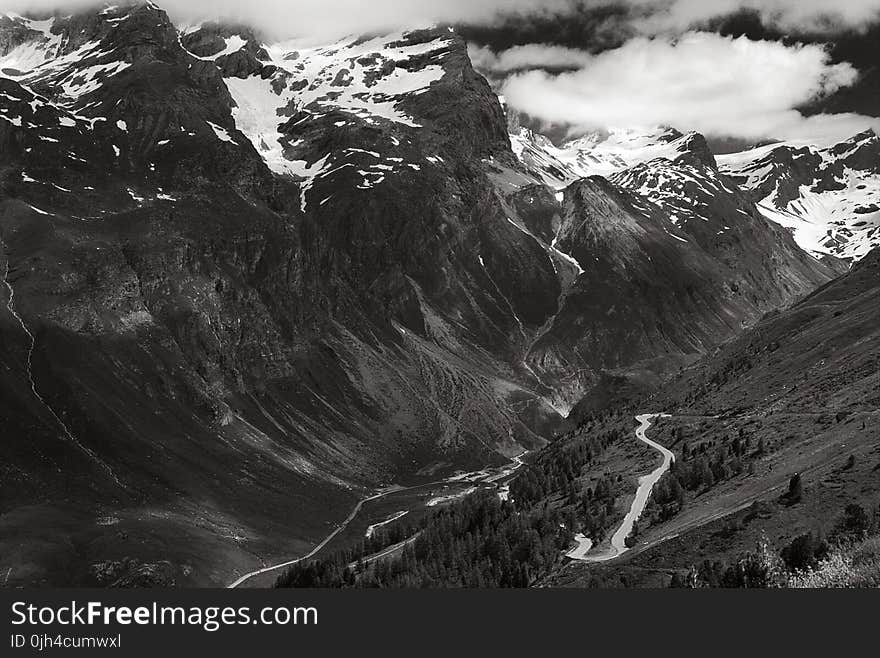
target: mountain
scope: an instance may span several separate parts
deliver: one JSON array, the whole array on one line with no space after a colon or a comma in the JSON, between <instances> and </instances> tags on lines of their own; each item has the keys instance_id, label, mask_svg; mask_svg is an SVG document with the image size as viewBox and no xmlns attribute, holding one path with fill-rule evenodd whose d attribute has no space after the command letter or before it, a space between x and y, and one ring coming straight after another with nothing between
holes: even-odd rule
<instances>
[{"instance_id":1,"label":"mountain","mask_svg":"<svg viewBox=\"0 0 880 658\"><path fill-rule=\"evenodd\" d=\"M673 129L661 128L652 131L622 130L590 134L557 147L549 139L526 128L517 126L514 120L511 140L515 152L531 175L548 186L560 189L581 178L598 175L611 178L625 170L657 160L675 163L694 157L705 163L715 163L719 172L737 186L747 190L764 216L792 232L798 245L818 258L830 256L847 261L860 258L880 244L880 181L878 177L878 136L870 130L838 144L819 146L803 143L775 143L740 152L714 156L704 138L697 133L683 134Z\"/></svg>"},{"instance_id":2,"label":"mountain","mask_svg":"<svg viewBox=\"0 0 880 658\"><path fill-rule=\"evenodd\" d=\"M511 139L527 173L525 177L498 165L494 182L510 200L512 217L553 255L561 268L574 264L576 270L560 301L560 309L531 342L525 361L545 382L560 381L553 393L571 406L581 401L579 414L593 403L594 395L610 385L641 392L658 384L662 375L698 358L770 310L791 303L843 270L834 264L823 264L800 249L785 230L761 215L750 194L721 171L702 136L661 129L649 135L618 132L614 138L591 136L558 150L546 139L523 130ZM608 176L586 176L585 163L599 163ZM517 141L526 137L529 148L517 149ZM547 184L560 191L549 192Z\"/></svg>"},{"instance_id":3,"label":"mountain","mask_svg":"<svg viewBox=\"0 0 880 658\"><path fill-rule=\"evenodd\" d=\"M801 248L819 256L828 255L847 260L858 260L880 244L880 138L871 130L841 143L822 148L813 146L781 143L718 157L721 170L750 192L763 215L791 231Z\"/></svg>"},{"instance_id":4,"label":"mountain","mask_svg":"<svg viewBox=\"0 0 880 658\"><path fill-rule=\"evenodd\" d=\"M683 134L672 128L658 128L652 131L629 129L617 129L589 134L557 147L546 137L524 127L517 127L513 120L511 140L515 152L529 172L550 187L561 188L578 179L596 175L608 176L642 163L657 159L663 159L675 162L694 155L708 162L713 157L703 136L695 132Z\"/></svg>"},{"instance_id":5,"label":"mountain","mask_svg":"<svg viewBox=\"0 0 880 658\"><path fill-rule=\"evenodd\" d=\"M380 488L440 481L460 470L496 466L553 440L573 406L607 377L631 377L641 387L705 353L769 310L790 303L832 278L835 271L798 249L788 233L759 214L750 196L721 174L701 137L664 131L648 140L608 135L573 160L599 163L608 179L578 168L563 185L553 185L514 153L500 100L471 65L463 39L445 27L351 38L331 44L270 43L246 26L208 24L180 29L152 2L63 15L0 20L0 239L3 279L0 321L0 414L7 439L0 448L0 564L10 584L220 585L275 558L307 553L349 515L356 502Z\"/></svg>"},{"instance_id":6,"label":"mountain","mask_svg":"<svg viewBox=\"0 0 880 658\"><path fill-rule=\"evenodd\" d=\"M444 30L346 42L323 61L317 50L250 48L212 26L182 35L160 8L147 4L35 21L5 18L0 133L4 291L2 378L5 427L17 440L4 442L4 537L27 537L27 528L57 523L57 536L38 551L28 542L17 544L12 582L96 583L114 582L142 572L179 584L225 584L233 569L318 542L367 489L495 463L547 441L560 417L533 389L515 355L519 326L501 289L518 286L538 300L519 313L541 324L559 294L559 283L545 254L506 220L480 168L480 157L494 152L511 158L503 113L488 85L471 69L464 43ZM260 139L258 120L281 137ZM74 559L67 546L83 545Z\"/></svg>"}]
</instances>

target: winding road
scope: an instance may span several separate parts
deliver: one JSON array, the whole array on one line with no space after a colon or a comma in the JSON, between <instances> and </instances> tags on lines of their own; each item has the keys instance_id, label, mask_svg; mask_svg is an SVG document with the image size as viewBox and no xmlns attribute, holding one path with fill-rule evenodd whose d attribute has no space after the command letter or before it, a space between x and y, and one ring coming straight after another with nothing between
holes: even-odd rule
<instances>
[{"instance_id":1,"label":"winding road","mask_svg":"<svg viewBox=\"0 0 880 658\"><path fill-rule=\"evenodd\" d=\"M675 459L674 454L663 446L647 438L646 433L655 419L670 416L663 414L643 414L635 418L640 424L635 433L638 440L661 453L663 457L662 464L651 473L640 478L635 498L621 525L611 538L610 546L596 552L591 552L592 544L591 539L578 535L578 546L565 555L575 561L592 563L609 561L618 558L629 550L625 543L627 538L632 532L635 524L644 511L654 486L670 468Z\"/></svg>"},{"instance_id":2,"label":"winding road","mask_svg":"<svg viewBox=\"0 0 880 658\"><path fill-rule=\"evenodd\" d=\"M675 459L674 454L663 446L647 438L646 433L657 417L669 417L663 414L646 414L635 417L640 425L635 431L637 439L662 454L663 460L660 466L649 474L640 478L635 498L621 525L611 538L610 546L592 552L592 541L582 535L577 536L578 546L565 555L572 560L591 563L610 561L617 558L629 550L624 542L632 532L635 523L643 513L655 485L671 466ZM312 558L323 549L357 517L365 504L393 494L424 487L453 482L461 483L475 480L487 483L495 482L516 472L523 464L522 455L512 459L511 466L490 477L483 472L467 474L440 482L408 488L399 487L385 490L359 501L347 518L319 544L306 555L278 564L271 565L243 575L227 587L231 589L239 587L251 579L261 575L286 568ZM414 538L400 545L390 547L378 555L370 556L371 561L398 550Z\"/></svg>"}]
</instances>

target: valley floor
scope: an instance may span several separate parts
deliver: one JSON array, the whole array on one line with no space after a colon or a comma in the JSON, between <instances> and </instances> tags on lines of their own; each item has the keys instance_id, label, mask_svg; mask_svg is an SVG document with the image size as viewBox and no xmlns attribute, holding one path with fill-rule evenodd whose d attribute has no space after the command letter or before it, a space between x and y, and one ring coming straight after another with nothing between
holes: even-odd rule
<instances>
[{"instance_id":1,"label":"valley floor","mask_svg":"<svg viewBox=\"0 0 880 658\"><path fill-rule=\"evenodd\" d=\"M505 482L509 481L523 465L522 456L513 459L508 466L488 468L470 473L462 473L443 480L409 487L393 487L364 499L356 504L350 515L319 544L305 555L275 564L271 564L238 577L228 588L246 587L250 588L271 587L285 569L358 542L371 535L371 529L380 525L388 525L389 510L398 510L391 513L395 521L406 516L409 521L421 519L440 504L452 502L471 494L478 488L502 489ZM406 545L415 540L416 536L363 559L364 564L397 557Z\"/></svg>"}]
</instances>

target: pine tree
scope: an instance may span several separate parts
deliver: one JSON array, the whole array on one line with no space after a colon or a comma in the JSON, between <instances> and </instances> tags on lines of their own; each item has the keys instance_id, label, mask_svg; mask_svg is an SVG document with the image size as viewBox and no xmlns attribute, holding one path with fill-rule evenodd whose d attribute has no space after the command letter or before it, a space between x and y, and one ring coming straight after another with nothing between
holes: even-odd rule
<instances>
[{"instance_id":1,"label":"pine tree","mask_svg":"<svg viewBox=\"0 0 880 658\"><path fill-rule=\"evenodd\" d=\"M789 487L787 495L787 499L790 504L794 504L800 502L803 496L803 486L800 474L795 474L790 480Z\"/></svg>"}]
</instances>

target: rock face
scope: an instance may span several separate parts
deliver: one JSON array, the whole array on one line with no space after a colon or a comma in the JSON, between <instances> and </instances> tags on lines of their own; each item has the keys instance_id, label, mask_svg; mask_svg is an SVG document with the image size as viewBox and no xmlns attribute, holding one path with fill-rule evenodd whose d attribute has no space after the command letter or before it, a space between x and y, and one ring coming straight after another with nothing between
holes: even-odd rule
<instances>
[{"instance_id":1,"label":"rock face","mask_svg":"<svg viewBox=\"0 0 880 658\"><path fill-rule=\"evenodd\" d=\"M639 154L603 179L572 176L560 194L514 155L499 100L469 62L465 45L453 32L436 29L344 41L319 48L263 43L248 28L210 25L181 32L150 3L40 20L12 17L0 22L0 270L4 275L0 313L0 414L7 439L0 443L0 554L16 567L8 583L225 585L234 573L273 557L305 552L369 490L501 461L550 441L564 413L608 371L649 366L659 373L712 347L751 320L825 282L832 274L759 214L748 195L720 173L700 136L664 132L659 146L638 143ZM52 525L52 539L43 542L27 529Z\"/></svg>"}]
</instances>

